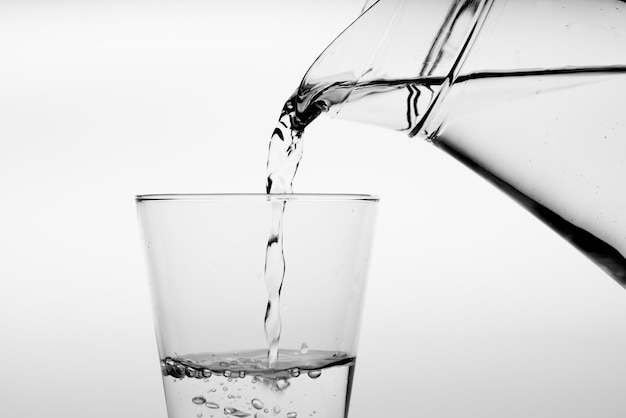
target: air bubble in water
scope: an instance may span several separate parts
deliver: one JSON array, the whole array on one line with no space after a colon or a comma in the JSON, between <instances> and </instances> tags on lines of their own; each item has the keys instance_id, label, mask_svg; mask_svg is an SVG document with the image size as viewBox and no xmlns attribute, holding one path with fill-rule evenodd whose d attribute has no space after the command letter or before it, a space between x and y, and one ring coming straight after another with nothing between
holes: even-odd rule
<instances>
[{"instance_id":1,"label":"air bubble in water","mask_svg":"<svg viewBox=\"0 0 626 418\"><path fill-rule=\"evenodd\" d=\"M315 379L321 376L321 370L312 370L308 372L308 376L313 379Z\"/></svg>"},{"instance_id":2,"label":"air bubble in water","mask_svg":"<svg viewBox=\"0 0 626 418\"><path fill-rule=\"evenodd\" d=\"M288 418L295 418L297 417L297 413L295 412L290 412L286 415L287 417Z\"/></svg>"},{"instance_id":3,"label":"air bubble in water","mask_svg":"<svg viewBox=\"0 0 626 418\"><path fill-rule=\"evenodd\" d=\"M228 407L224 408L224 414L227 415L231 415L239 418L243 418L251 415L245 412L244 412L232 407Z\"/></svg>"},{"instance_id":4,"label":"air bubble in water","mask_svg":"<svg viewBox=\"0 0 626 418\"><path fill-rule=\"evenodd\" d=\"M283 378L280 378L276 380L275 384L276 390L277 388L280 392L290 386L290 382Z\"/></svg>"},{"instance_id":5,"label":"air bubble in water","mask_svg":"<svg viewBox=\"0 0 626 418\"><path fill-rule=\"evenodd\" d=\"M297 368L295 368L291 370L291 375L294 377L298 377L300 374L300 370Z\"/></svg>"},{"instance_id":6,"label":"air bubble in water","mask_svg":"<svg viewBox=\"0 0 626 418\"><path fill-rule=\"evenodd\" d=\"M251 402L252 406L258 410L259 410L263 409L264 405L263 402L256 398L254 398Z\"/></svg>"},{"instance_id":7,"label":"air bubble in water","mask_svg":"<svg viewBox=\"0 0 626 418\"><path fill-rule=\"evenodd\" d=\"M192 402L197 405L202 405L206 403L206 399L205 398L201 396L197 396L192 399Z\"/></svg>"},{"instance_id":8,"label":"air bubble in water","mask_svg":"<svg viewBox=\"0 0 626 418\"><path fill-rule=\"evenodd\" d=\"M218 409L220 408L218 404L213 402L208 402L208 400L205 404L206 407L210 409Z\"/></svg>"},{"instance_id":9,"label":"air bubble in water","mask_svg":"<svg viewBox=\"0 0 626 418\"><path fill-rule=\"evenodd\" d=\"M302 343L300 350L300 353L305 354L309 351L309 348L307 344L306 343Z\"/></svg>"},{"instance_id":10,"label":"air bubble in water","mask_svg":"<svg viewBox=\"0 0 626 418\"><path fill-rule=\"evenodd\" d=\"M179 376L176 377L180 377L184 376L185 372L185 367L183 365L179 364L176 367L176 371Z\"/></svg>"}]
</instances>

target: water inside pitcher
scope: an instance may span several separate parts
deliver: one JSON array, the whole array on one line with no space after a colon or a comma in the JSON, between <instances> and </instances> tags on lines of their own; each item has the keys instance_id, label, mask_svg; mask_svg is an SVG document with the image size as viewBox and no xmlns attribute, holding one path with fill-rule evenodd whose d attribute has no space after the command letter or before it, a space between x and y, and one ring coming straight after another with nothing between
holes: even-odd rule
<instances>
[{"instance_id":1,"label":"water inside pitcher","mask_svg":"<svg viewBox=\"0 0 626 418\"><path fill-rule=\"evenodd\" d=\"M426 139L493 183L580 250L626 288L626 194L623 189L626 176L626 50L626 3L618 0L481 0L453 1L431 0L369 0L359 18L340 35L314 62L291 100L295 113L294 126L303 128L320 114L326 112L337 117L372 123Z\"/></svg>"}]
</instances>

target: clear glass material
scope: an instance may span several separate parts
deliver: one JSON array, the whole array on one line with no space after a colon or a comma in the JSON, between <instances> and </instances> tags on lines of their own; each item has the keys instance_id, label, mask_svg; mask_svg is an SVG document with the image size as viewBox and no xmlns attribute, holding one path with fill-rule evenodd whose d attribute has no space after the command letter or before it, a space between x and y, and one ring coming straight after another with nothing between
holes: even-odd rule
<instances>
[{"instance_id":1,"label":"clear glass material","mask_svg":"<svg viewBox=\"0 0 626 418\"><path fill-rule=\"evenodd\" d=\"M581 251L622 285L626 286L626 195L623 191L626 177L626 125L623 114L626 107L626 4L619 0L562 1L558 0L379 0L367 2L363 14L338 37L311 66L294 97L297 110L307 122L323 111L345 118L375 124L425 138L497 186Z\"/></svg>"},{"instance_id":2,"label":"clear glass material","mask_svg":"<svg viewBox=\"0 0 626 418\"><path fill-rule=\"evenodd\" d=\"M377 197L358 195L249 194L245 195L165 195L139 196L137 200L139 219L149 266L155 325L169 418L183 418L210 415L304 417L344 418L347 413L357 351L361 315L377 202ZM268 258L268 249L278 240L283 244L278 264L284 263L284 278L277 283L267 283L277 257ZM279 331L277 358L270 362L271 329L276 330L277 321ZM278 212L281 221L279 238L270 235ZM272 288L278 288L277 298L272 299Z\"/></svg>"}]
</instances>

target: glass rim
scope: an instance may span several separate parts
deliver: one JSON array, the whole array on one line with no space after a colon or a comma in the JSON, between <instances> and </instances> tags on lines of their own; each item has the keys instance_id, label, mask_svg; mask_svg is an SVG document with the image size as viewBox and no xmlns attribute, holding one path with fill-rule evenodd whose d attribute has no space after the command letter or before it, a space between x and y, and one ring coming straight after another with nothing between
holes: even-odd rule
<instances>
[{"instance_id":1,"label":"glass rim","mask_svg":"<svg viewBox=\"0 0 626 418\"><path fill-rule=\"evenodd\" d=\"M363 194L339 193L273 193L269 194L265 193L200 193L196 194L147 194L134 196L137 202L158 201L243 201L247 200L260 201L333 201L354 201L377 202L381 199L377 195Z\"/></svg>"}]
</instances>

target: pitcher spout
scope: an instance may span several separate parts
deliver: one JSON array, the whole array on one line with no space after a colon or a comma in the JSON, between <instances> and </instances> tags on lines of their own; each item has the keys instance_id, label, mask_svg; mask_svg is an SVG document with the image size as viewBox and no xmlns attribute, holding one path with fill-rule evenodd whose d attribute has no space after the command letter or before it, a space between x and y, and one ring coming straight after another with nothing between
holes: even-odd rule
<instances>
[{"instance_id":1,"label":"pitcher spout","mask_svg":"<svg viewBox=\"0 0 626 418\"><path fill-rule=\"evenodd\" d=\"M332 116L350 120L363 121L416 135L421 132L437 102L446 92L471 47L492 5L493 0L417 0L370 0L366 4L361 15L327 47L312 65L304 77L293 99L304 126L319 114L325 112ZM397 110L409 103L409 112Z\"/></svg>"}]
</instances>

